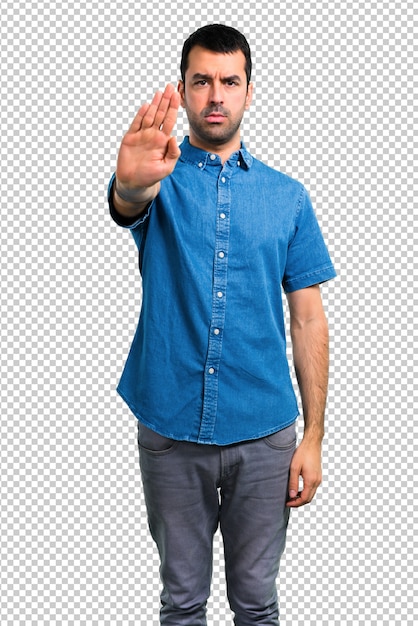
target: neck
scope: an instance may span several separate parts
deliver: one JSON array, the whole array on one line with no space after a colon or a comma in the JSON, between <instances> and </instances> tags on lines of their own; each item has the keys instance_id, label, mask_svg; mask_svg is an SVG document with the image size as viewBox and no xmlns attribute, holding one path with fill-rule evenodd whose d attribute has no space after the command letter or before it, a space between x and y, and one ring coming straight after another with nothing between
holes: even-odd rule
<instances>
[{"instance_id":1,"label":"neck","mask_svg":"<svg viewBox=\"0 0 418 626\"><path fill-rule=\"evenodd\" d=\"M189 131L189 141L191 145L207 152L213 153L217 155L221 158L222 164L226 162L232 154L238 151L241 146L241 142L240 135L235 136L232 140L225 144L210 143L202 141L193 133L191 129Z\"/></svg>"}]
</instances>

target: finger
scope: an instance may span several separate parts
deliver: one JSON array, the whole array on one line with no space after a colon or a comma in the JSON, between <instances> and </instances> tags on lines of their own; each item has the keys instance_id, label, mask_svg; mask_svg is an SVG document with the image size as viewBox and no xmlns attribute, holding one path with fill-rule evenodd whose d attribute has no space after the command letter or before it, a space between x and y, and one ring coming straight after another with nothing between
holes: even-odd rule
<instances>
[{"instance_id":1,"label":"finger","mask_svg":"<svg viewBox=\"0 0 418 626\"><path fill-rule=\"evenodd\" d=\"M180 101L180 95L176 92L174 92L174 87L168 84L164 93L155 116L155 125L164 130L165 134L170 135L177 115L177 111ZM167 127L166 120L168 114L168 126L172 125L169 132L166 131Z\"/></svg>"},{"instance_id":2,"label":"finger","mask_svg":"<svg viewBox=\"0 0 418 626\"><path fill-rule=\"evenodd\" d=\"M300 472L299 468L293 468L291 465L289 476L289 482L288 487L289 499L291 500L297 497L298 493L299 485L299 480Z\"/></svg>"},{"instance_id":3,"label":"finger","mask_svg":"<svg viewBox=\"0 0 418 626\"><path fill-rule=\"evenodd\" d=\"M179 157L181 153L180 149L179 148L175 137L171 137L168 142L167 147L166 158L167 160L176 161Z\"/></svg>"},{"instance_id":4,"label":"finger","mask_svg":"<svg viewBox=\"0 0 418 626\"><path fill-rule=\"evenodd\" d=\"M288 507L292 507L295 508L300 507L309 503L312 501L316 493L318 485L314 484L305 483L301 492L299 490L295 497L289 498L288 502L286 503Z\"/></svg>"},{"instance_id":5,"label":"finger","mask_svg":"<svg viewBox=\"0 0 418 626\"><path fill-rule=\"evenodd\" d=\"M289 489L289 497L287 502L287 506L296 508L302 506L308 502L308 491L305 487L301 486L299 490Z\"/></svg>"},{"instance_id":6,"label":"finger","mask_svg":"<svg viewBox=\"0 0 418 626\"><path fill-rule=\"evenodd\" d=\"M147 111L142 120L141 129L145 129L150 128L155 125L155 117L161 101L163 96L163 94L159 91L157 91L154 96L152 101Z\"/></svg>"},{"instance_id":7,"label":"finger","mask_svg":"<svg viewBox=\"0 0 418 626\"><path fill-rule=\"evenodd\" d=\"M174 94L174 87L172 84L168 84L163 93L159 92L156 93L145 117L142 123L142 128L147 128L154 127L160 129L163 122L168 111L172 105L172 97Z\"/></svg>"},{"instance_id":8,"label":"finger","mask_svg":"<svg viewBox=\"0 0 418 626\"><path fill-rule=\"evenodd\" d=\"M286 505L289 508L296 508L303 505L301 504L305 504L301 502L301 492L298 492L297 496L291 499L287 500Z\"/></svg>"},{"instance_id":9,"label":"finger","mask_svg":"<svg viewBox=\"0 0 418 626\"><path fill-rule=\"evenodd\" d=\"M144 103L140 108L134 118L128 131L128 133L135 133L139 131L141 129L142 121L148 110L150 105L148 103Z\"/></svg>"},{"instance_id":10,"label":"finger","mask_svg":"<svg viewBox=\"0 0 418 626\"><path fill-rule=\"evenodd\" d=\"M153 126L160 128L170 107L174 106L176 112L179 105L180 95L174 92L174 85L168 84L165 89L164 93L157 91L154 96L151 104L147 103L142 105L135 117L127 133L135 133L142 129L149 128ZM167 134L171 134L177 115L171 112L168 126L172 126Z\"/></svg>"},{"instance_id":11,"label":"finger","mask_svg":"<svg viewBox=\"0 0 418 626\"><path fill-rule=\"evenodd\" d=\"M160 101L157 109L155 115L154 124L159 130L163 122L169 109L171 102L171 98L173 94L173 85L168 85L165 90Z\"/></svg>"},{"instance_id":12,"label":"finger","mask_svg":"<svg viewBox=\"0 0 418 626\"><path fill-rule=\"evenodd\" d=\"M170 136L172 132L176 122L180 103L180 94L177 92L175 92L171 95L169 103L169 107L167 111L162 124L161 129L167 136Z\"/></svg>"}]
</instances>

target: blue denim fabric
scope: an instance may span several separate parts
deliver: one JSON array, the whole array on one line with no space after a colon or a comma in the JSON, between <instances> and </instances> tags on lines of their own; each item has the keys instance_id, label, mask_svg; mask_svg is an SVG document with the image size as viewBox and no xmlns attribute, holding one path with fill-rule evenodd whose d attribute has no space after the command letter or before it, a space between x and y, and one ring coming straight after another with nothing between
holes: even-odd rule
<instances>
[{"instance_id":1,"label":"blue denim fabric","mask_svg":"<svg viewBox=\"0 0 418 626\"><path fill-rule=\"evenodd\" d=\"M119 218L110 200L111 214L120 225L130 228L138 248L143 290L143 300L138 328L117 390L141 422L161 435L178 440L221 445L263 437L284 428L296 420L298 409L287 363L282 291L290 292L332 279L335 273L307 192L303 185L252 157L244 145L223 164L218 156L193 147L186 138L181 145L181 156L172 174L162 181L160 193L140 220L130 224Z\"/></svg>"}]
</instances>

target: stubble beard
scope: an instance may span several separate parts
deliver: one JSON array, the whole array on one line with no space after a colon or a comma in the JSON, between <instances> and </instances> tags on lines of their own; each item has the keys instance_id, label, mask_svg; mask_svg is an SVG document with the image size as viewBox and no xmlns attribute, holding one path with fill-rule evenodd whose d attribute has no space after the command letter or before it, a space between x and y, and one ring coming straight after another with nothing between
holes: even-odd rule
<instances>
[{"instance_id":1,"label":"stubble beard","mask_svg":"<svg viewBox=\"0 0 418 626\"><path fill-rule=\"evenodd\" d=\"M221 146L226 144L234 138L238 132L243 118L243 113L238 119L232 120L228 112L222 111L225 116L224 121L220 123L216 122L209 123L205 120L205 116L209 113L205 109L199 116L192 113L186 109L189 125L194 134L199 140L212 146ZM214 108L213 110L218 110Z\"/></svg>"}]
</instances>

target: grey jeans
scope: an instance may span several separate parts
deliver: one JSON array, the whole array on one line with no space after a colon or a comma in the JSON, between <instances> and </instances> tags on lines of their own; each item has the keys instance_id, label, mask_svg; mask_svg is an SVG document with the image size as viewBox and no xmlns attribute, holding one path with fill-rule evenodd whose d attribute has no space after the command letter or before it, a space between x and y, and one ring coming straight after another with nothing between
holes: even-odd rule
<instances>
[{"instance_id":1,"label":"grey jeans","mask_svg":"<svg viewBox=\"0 0 418 626\"><path fill-rule=\"evenodd\" d=\"M150 530L158 548L161 562L160 572L162 583L160 623L165 626L206 626L206 603L210 593L213 553L213 536L219 525L223 536L228 600L234 616L235 626L266 625L279 625L279 615L276 582L281 556L284 550L289 511L285 504L287 498L289 467L296 443L295 424L263 439L226 446L215 446L176 441L161 436L139 423L138 436L141 472Z\"/></svg>"}]
</instances>

